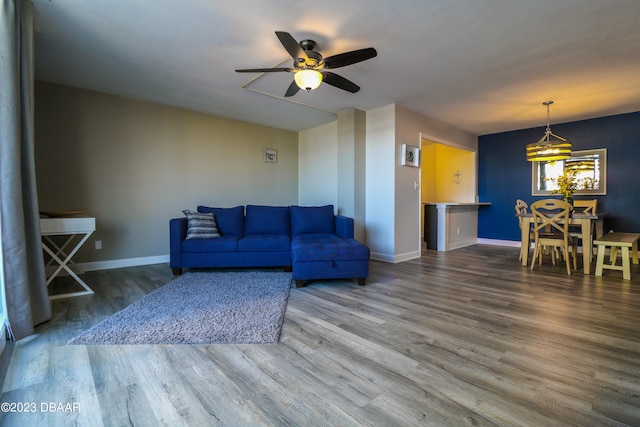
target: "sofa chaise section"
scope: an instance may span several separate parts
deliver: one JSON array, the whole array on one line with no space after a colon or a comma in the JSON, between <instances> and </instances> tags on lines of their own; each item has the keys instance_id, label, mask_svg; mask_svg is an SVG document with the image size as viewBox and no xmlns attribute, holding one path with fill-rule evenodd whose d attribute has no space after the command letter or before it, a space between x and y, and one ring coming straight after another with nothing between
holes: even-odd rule
<instances>
[{"instance_id":1,"label":"sofa chaise section","mask_svg":"<svg viewBox=\"0 0 640 427\"><path fill-rule=\"evenodd\" d=\"M291 215L292 245L291 249L293 277L297 287L304 286L305 282L310 280L355 278L360 285L365 285L368 274L368 268L370 252L368 247L362 243L354 239L354 223L352 218L339 215L334 216L332 204L327 206L313 207L291 206Z\"/></svg>"}]
</instances>

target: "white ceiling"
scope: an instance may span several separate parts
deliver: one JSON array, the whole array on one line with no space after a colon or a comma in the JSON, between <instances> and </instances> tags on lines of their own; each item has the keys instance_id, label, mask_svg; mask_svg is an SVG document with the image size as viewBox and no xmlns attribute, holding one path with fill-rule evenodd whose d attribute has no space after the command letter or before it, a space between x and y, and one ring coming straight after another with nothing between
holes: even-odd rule
<instances>
[{"instance_id":1,"label":"white ceiling","mask_svg":"<svg viewBox=\"0 0 640 427\"><path fill-rule=\"evenodd\" d=\"M552 99L551 123L563 122L640 111L640 0L347 0L33 0L36 12L36 79L125 96L291 130L303 130L334 120L336 112L352 108L367 110L396 103L478 135L546 125L546 109L541 102ZM291 73L265 74L243 88L256 75L235 73L236 68L290 67L292 61L274 34L276 30L290 32L296 40L314 39L324 57L370 46L378 50L378 57L333 71L355 82L363 89L354 95L325 84L309 93L302 91L288 100L281 98L292 80Z\"/></svg>"}]
</instances>

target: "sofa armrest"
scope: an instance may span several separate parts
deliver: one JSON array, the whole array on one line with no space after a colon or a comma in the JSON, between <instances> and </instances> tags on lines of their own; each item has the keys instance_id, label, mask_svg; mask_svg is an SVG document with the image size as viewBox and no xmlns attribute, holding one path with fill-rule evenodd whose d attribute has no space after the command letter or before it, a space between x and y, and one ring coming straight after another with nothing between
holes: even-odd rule
<instances>
[{"instance_id":1,"label":"sofa armrest","mask_svg":"<svg viewBox=\"0 0 640 427\"><path fill-rule=\"evenodd\" d=\"M181 243L185 240L187 233L187 219L185 218L170 219L170 268L178 268L182 267L181 262Z\"/></svg>"},{"instance_id":2,"label":"sofa armrest","mask_svg":"<svg viewBox=\"0 0 640 427\"><path fill-rule=\"evenodd\" d=\"M335 224L336 234L338 237L354 239L354 221L352 218L340 215L335 215Z\"/></svg>"}]
</instances>

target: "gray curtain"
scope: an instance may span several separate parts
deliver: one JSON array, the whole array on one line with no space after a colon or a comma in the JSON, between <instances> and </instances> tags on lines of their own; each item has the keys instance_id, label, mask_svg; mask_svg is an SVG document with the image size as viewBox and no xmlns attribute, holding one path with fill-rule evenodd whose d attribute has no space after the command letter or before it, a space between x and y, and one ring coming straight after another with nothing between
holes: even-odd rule
<instances>
[{"instance_id":1,"label":"gray curtain","mask_svg":"<svg viewBox=\"0 0 640 427\"><path fill-rule=\"evenodd\" d=\"M19 339L33 333L34 326L51 318L51 311L47 292L40 233L35 171L33 128L33 4L16 0L0 0L2 5L0 12L0 222L2 257L2 270L8 319L15 338Z\"/></svg>"}]
</instances>

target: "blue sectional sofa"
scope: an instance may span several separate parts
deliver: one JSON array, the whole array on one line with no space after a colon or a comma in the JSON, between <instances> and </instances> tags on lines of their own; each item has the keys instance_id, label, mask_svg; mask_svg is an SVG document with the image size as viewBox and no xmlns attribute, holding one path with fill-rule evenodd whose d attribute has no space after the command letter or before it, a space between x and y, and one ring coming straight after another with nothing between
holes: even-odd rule
<instances>
[{"instance_id":1,"label":"blue sectional sofa","mask_svg":"<svg viewBox=\"0 0 640 427\"><path fill-rule=\"evenodd\" d=\"M186 217L170 219L170 266L176 275L181 274L183 268L271 267L282 267L287 271L292 271L296 286L303 286L307 280L354 278L363 286L368 276L369 250L367 246L354 239L354 224L352 218L334 214L334 206L268 206L248 205L231 208L218 208L198 206L197 212L207 214L213 213L220 237L210 238L187 238L188 222Z\"/></svg>"}]
</instances>

